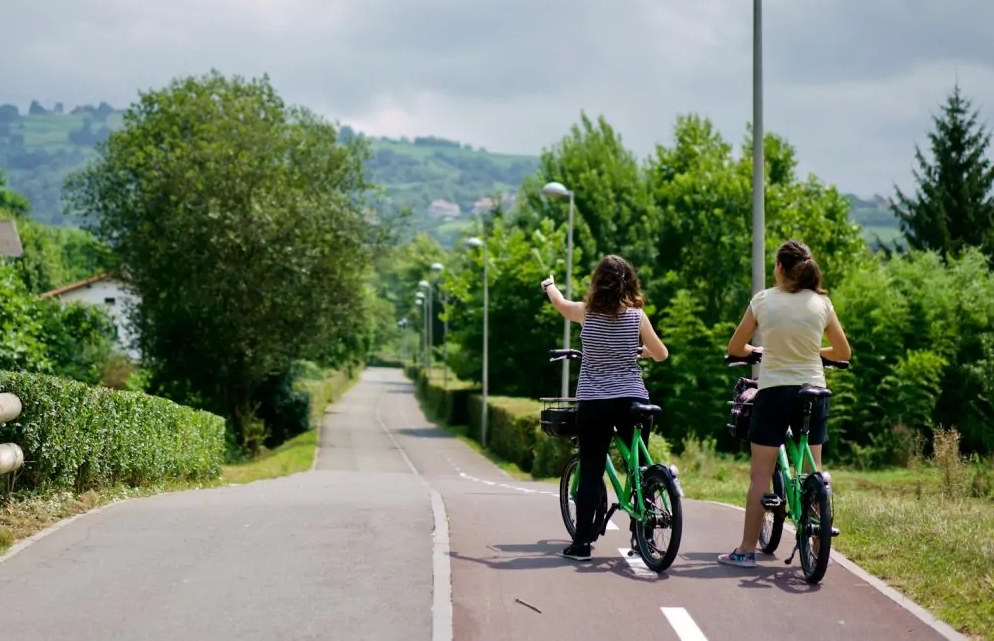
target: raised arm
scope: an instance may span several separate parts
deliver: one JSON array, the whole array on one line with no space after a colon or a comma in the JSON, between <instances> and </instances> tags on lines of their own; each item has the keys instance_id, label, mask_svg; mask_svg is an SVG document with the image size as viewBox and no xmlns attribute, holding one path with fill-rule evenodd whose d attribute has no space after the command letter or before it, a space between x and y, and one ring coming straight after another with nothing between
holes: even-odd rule
<instances>
[{"instance_id":1,"label":"raised arm","mask_svg":"<svg viewBox=\"0 0 994 641\"><path fill-rule=\"evenodd\" d=\"M564 317L573 322L582 323L585 313L585 304L582 302L576 302L567 300L556 286L552 274L547 279L543 280L541 284L553 305Z\"/></svg>"}]
</instances>

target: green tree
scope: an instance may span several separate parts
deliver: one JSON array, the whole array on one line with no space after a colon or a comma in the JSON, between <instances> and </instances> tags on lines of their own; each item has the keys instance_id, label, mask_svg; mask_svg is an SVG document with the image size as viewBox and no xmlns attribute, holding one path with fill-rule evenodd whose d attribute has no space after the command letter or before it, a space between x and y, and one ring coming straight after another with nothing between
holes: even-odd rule
<instances>
[{"instance_id":1,"label":"green tree","mask_svg":"<svg viewBox=\"0 0 994 641\"><path fill-rule=\"evenodd\" d=\"M567 232L568 199L549 199L541 194L542 186L556 180L574 191L574 245L580 250L581 272L590 272L603 255L620 254L637 266L643 279L649 279L658 252L663 251L656 241L658 234L658 218L653 200L637 157L623 145L622 138L603 117L593 120L583 113L580 121L553 148L542 153L538 170L524 181L520 193L521 206L510 218L527 231L537 229L540 220L550 219Z\"/></svg>"},{"instance_id":2,"label":"green tree","mask_svg":"<svg viewBox=\"0 0 994 641\"><path fill-rule=\"evenodd\" d=\"M944 256L961 252L967 245L980 246L989 257L994 255L994 167L987 155L990 142L990 131L979 123L979 113L961 93L957 83L943 106L941 115L932 117L934 129L928 135L932 158L930 163L915 145L915 158L918 168L913 173L916 184L914 195L907 195L895 186L896 196L892 208L899 221L901 229L911 248L935 250Z\"/></svg>"},{"instance_id":3,"label":"green tree","mask_svg":"<svg viewBox=\"0 0 994 641\"><path fill-rule=\"evenodd\" d=\"M833 293L833 300L852 344L854 367L848 372L832 373L834 451L845 454L851 451L870 465L903 463L902 454L909 446L908 439L916 435L927 439L935 425L954 426L963 434L962 446L969 451L989 451L994 448L994 432L990 428L994 413L986 377L989 366L990 345L994 343L994 278L982 253L974 247L944 262L936 252L911 251L888 260L862 264Z\"/></svg>"},{"instance_id":4,"label":"green tree","mask_svg":"<svg viewBox=\"0 0 994 641\"><path fill-rule=\"evenodd\" d=\"M488 248L490 354L489 367L489 383L492 393L533 397L558 394L561 368L547 362L548 350L561 346L563 319L549 302L539 285L565 250L563 225L557 225L550 219L543 220L537 229L530 233L497 219L491 234L485 238ZM453 370L464 380L480 382L482 377L483 301L483 256L481 251L461 248L449 255L450 270L444 286L450 298L451 338L460 347L452 359ZM578 267L574 274L575 291L583 292L590 274L582 274ZM574 366L572 372L575 379L578 369Z\"/></svg>"},{"instance_id":5,"label":"green tree","mask_svg":"<svg viewBox=\"0 0 994 641\"><path fill-rule=\"evenodd\" d=\"M164 89L147 91L124 113L124 126L97 147L97 158L66 183L71 204L132 275L132 284L141 301L134 314L141 350L154 376L155 389L228 415L235 442L254 451L265 437L253 415L253 389L263 381L288 369L295 358L336 342L363 298L362 280L369 262L369 224L363 207L366 184L362 164L367 152L358 139L341 145L335 127L303 108L287 106L265 78L249 80L212 73L175 80Z\"/></svg>"},{"instance_id":6,"label":"green tree","mask_svg":"<svg viewBox=\"0 0 994 641\"><path fill-rule=\"evenodd\" d=\"M747 137L738 158L708 119L693 115L677 118L673 147L659 146L648 164L648 181L660 215L659 258L654 272L658 278L647 286L652 300L669 299L680 289L687 289L702 299L699 313L707 326L740 317L751 295L752 183L751 141ZM848 203L838 191L825 185L812 176L803 182L797 178L795 151L785 139L767 133L765 145L766 181L766 280L770 284L777 246L787 238L799 238L809 245L823 269L829 286L843 277L847 266L867 253L858 228L848 218Z\"/></svg>"}]
</instances>

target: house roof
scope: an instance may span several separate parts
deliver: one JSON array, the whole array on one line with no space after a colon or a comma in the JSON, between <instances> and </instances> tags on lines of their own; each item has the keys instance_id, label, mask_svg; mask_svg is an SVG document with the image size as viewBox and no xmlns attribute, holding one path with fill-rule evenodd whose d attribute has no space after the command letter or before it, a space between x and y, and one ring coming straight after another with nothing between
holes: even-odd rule
<instances>
[{"instance_id":1,"label":"house roof","mask_svg":"<svg viewBox=\"0 0 994 641\"><path fill-rule=\"evenodd\" d=\"M86 279L71 283L44 293L40 294L40 298L58 297L66 293L84 288L98 282L113 278L119 277L119 275L113 272L105 272Z\"/></svg>"}]
</instances>

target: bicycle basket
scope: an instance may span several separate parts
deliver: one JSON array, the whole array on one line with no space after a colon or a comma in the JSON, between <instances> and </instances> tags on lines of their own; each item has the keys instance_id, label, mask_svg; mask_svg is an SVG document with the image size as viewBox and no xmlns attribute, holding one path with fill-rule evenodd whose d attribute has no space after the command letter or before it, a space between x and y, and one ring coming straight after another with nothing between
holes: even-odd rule
<instances>
[{"instance_id":1,"label":"bicycle basket","mask_svg":"<svg viewBox=\"0 0 994 641\"><path fill-rule=\"evenodd\" d=\"M571 438L578 435L576 424L576 399L562 398L553 398L551 399L542 399L543 405L540 416L540 423L542 431L549 436L561 438Z\"/></svg>"},{"instance_id":2,"label":"bicycle basket","mask_svg":"<svg viewBox=\"0 0 994 641\"><path fill-rule=\"evenodd\" d=\"M732 399L729 403L731 410L730 420L726 427L732 436L740 440L747 441L753 408L753 401L758 388L757 380L743 377L738 379L733 389Z\"/></svg>"}]
</instances>

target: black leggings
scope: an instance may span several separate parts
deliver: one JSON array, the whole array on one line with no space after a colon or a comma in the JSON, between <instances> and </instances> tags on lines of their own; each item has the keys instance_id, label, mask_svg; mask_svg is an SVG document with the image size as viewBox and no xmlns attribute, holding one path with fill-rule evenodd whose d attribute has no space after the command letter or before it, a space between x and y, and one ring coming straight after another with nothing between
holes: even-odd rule
<instances>
[{"instance_id":1,"label":"black leggings","mask_svg":"<svg viewBox=\"0 0 994 641\"><path fill-rule=\"evenodd\" d=\"M576 499L576 516L577 526L574 541L580 543L592 542L598 533L592 532L595 513L601 498L607 456L613 437L613 428L617 428L618 434L628 446L631 441L636 420L629 408L633 402L648 403L649 399L630 397L577 401L577 426L580 455L580 476ZM648 425L642 425L641 437L647 448L650 430ZM619 497L619 501L624 501L626 497ZM630 525L634 528L634 519Z\"/></svg>"}]
</instances>

